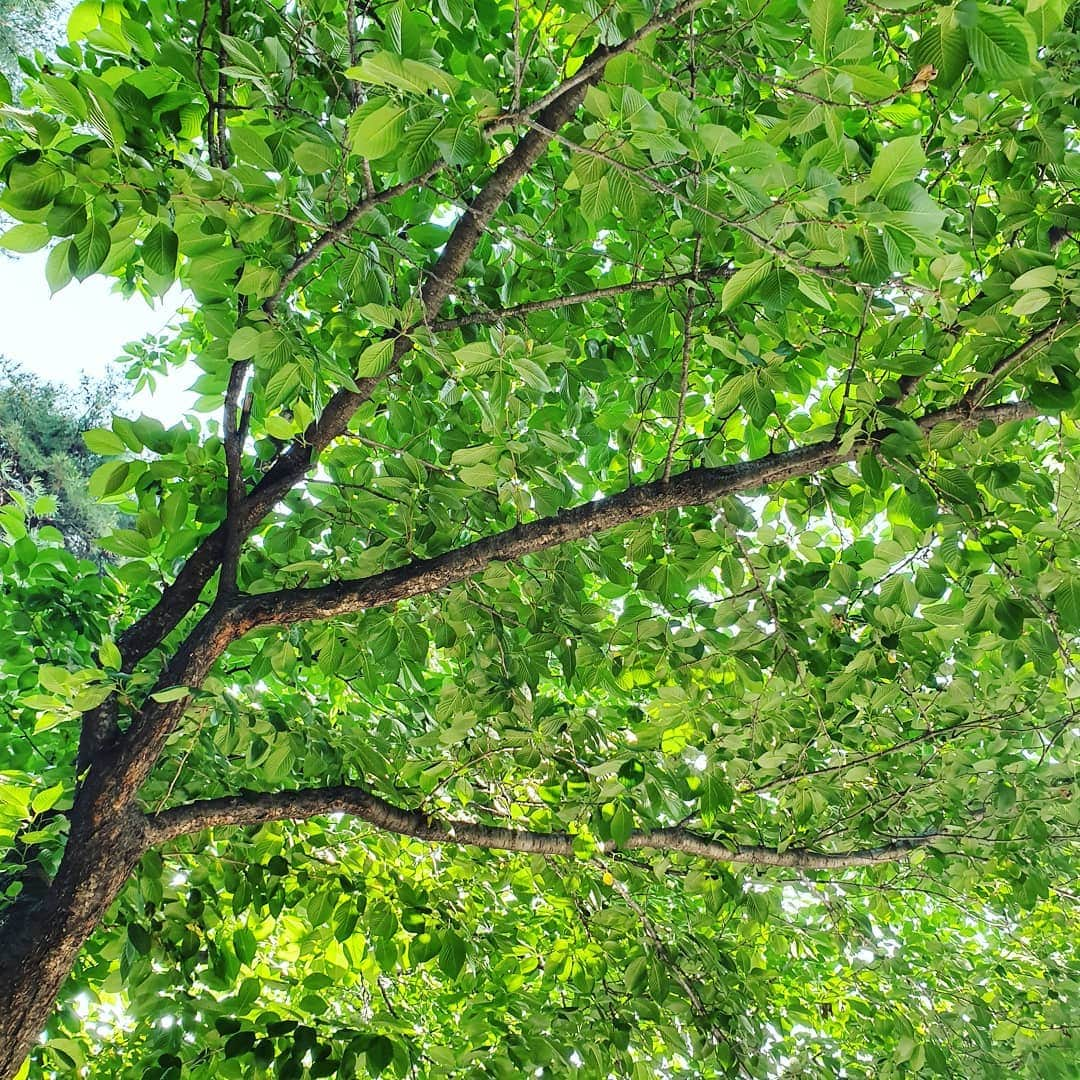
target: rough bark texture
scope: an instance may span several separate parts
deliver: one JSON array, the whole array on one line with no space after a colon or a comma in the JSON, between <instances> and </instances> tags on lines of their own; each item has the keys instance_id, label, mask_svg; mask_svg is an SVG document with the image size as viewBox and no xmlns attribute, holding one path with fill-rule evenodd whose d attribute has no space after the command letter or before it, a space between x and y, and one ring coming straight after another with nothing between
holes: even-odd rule
<instances>
[{"instance_id":1,"label":"rough bark texture","mask_svg":"<svg viewBox=\"0 0 1080 1080\"><path fill-rule=\"evenodd\" d=\"M566 833L543 833L487 825L459 819L443 820L394 805L356 785L327 788L251 794L195 802L158 813L150 818L148 826L151 843L163 842L210 827L260 824L277 820L297 820L340 813L356 817L381 830L434 843L451 843L498 850L574 857L574 837ZM729 847L684 828L676 827L651 831L634 831L621 843L603 844L604 851L649 849L691 855L707 860L757 866L808 869L840 869L903 860L913 849L931 844L936 836L903 838L874 848L832 853L793 847L781 852L762 846Z\"/></svg>"},{"instance_id":2,"label":"rough bark texture","mask_svg":"<svg viewBox=\"0 0 1080 1080\"><path fill-rule=\"evenodd\" d=\"M18 1069L52 1013L58 995L80 951L123 886L146 846L145 818L138 811L116 812L105 820L99 809L78 815L57 874L48 891L40 897L27 894L12 906L0 932L0 1077L9 1077Z\"/></svg>"},{"instance_id":3,"label":"rough bark texture","mask_svg":"<svg viewBox=\"0 0 1080 1080\"><path fill-rule=\"evenodd\" d=\"M428 841L558 855L573 855L573 838L562 834L539 834L462 821L441 822L397 807L362 789L346 788L213 800L163 812L148 823L134 802L167 739L183 715L187 699L156 703L150 697L130 728L111 746L99 747L70 817L71 835L59 873L44 897L15 904L0 932L0 1079L13 1074L49 1017L57 995L80 950L118 893L145 847L210 825L255 824L274 819L298 819L334 812L349 812L382 829ZM151 693L177 686L197 687L232 640L256 626L327 617L438 590L483 568L491 561L513 559L669 508L710 502L727 493L748 490L829 468L856 456L832 441L752 461L688 472L573 509L366 580L240 598L213 606L174 653ZM832 853L795 849L780 853L761 848L730 848L681 828L631 834L622 848L649 848L750 865L815 869L867 866L903 858L914 848L932 842L933 837L909 838L864 851ZM915 421L925 431L942 422L1011 422L1036 415L1030 404L1020 402L975 409L965 404L939 410ZM878 436L871 433L860 444L873 443Z\"/></svg>"},{"instance_id":4,"label":"rough bark texture","mask_svg":"<svg viewBox=\"0 0 1080 1080\"><path fill-rule=\"evenodd\" d=\"M241 503L229 527L224 524L203 540L170 586L165 588L158 603L119 639L125 671L129 671L175 629L197 601L220 566L231 529L234 537L245 538L273 507L305 475L318 453L347 430L350 419L380 384L396 370L412 346L409 337L396 338L392 364L387 372L377 378L357 379L355 390L341 389L333 395L322 412L298 440L290 444ZM527 173L548 146L548 137L530 130L497 168L458 221L442 253L430 271L422 293L425 318L433 321L488 224L518 181ZM599 78L604 66L599 62L589 79L575 78L574 86L559 94L540 114L545 126L561 127L572 117L584 97L589 82ZM341 230L337 226L315 241L320 251L340 238ZM628 47L626 43L613 50L602 45L593 56L603 61ZM309 250L298 257L290 282L311 259Z\"/></svg>"},{"instance_id":5,"label":"rough bark texture","mask_svg":"<svg viewBox=\"0 0 1080 1080\"><path fill-rule=\"evenodd\" d=\"M333 617L438 591L481 571L493 561L510 561L559 545L584 538L625 523L676 508L709 504L729 494L757 490L766 486L819 472L851 460L889 432L883 430L852 441L845 449L836 439L730 465L692 469L675 476L632 487L604 499L589 502L469 543L438 556L417 560L368 578L333 582L319 587L291 589L250 596L237 602L235 616L245 632L259 626ZM970 428L985 420L1000 424L1035 416L1032 406L1021 402L998 405L982 409L945 408L914 421L926 432L941 422L958 422Z\"/></svg>"}]
</instances>

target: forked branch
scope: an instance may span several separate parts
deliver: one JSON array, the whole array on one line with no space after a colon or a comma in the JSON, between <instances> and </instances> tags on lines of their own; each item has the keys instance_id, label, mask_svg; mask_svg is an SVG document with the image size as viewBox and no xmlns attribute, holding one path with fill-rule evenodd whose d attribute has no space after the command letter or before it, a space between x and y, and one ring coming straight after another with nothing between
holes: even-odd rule
<instances>
[{"instance_id":1,"label":"forked branch","mask_svg":"<svg viewBox=\"0 0 1080 1080\"><path fill-rule=\"evenodd\" d=\"M394 372L411 346L408 337L398 337L391 366L380 378L358 380L355 389L342 389L333 395L320 416L277 459L243 501L228 529L222 524L201 542L170 585L165 587L158 602L120 636L119 642L125 671L129 671L172 632L192 609L238 535L242 539L307 472L318 453L346 431L351 417L384 379ZM425 318L433 320L459 277L483 232L519 180L524 177L548 147L549 139L536 130L529 130L496 168L456 224L440 256L425 279L422 294ZM529 108L539 113L538 122L546 129L560 129L575 113L590 82L599 79L608 60L632 48L641 37L674 21L699 0L689 0L646 24L635 34L617 46L598 46L574 75ZM328 229L288 268L276 293L263 305L271 314L299 273L325 249L338 241L363 213L376 204L416 185L417 179L362 201L338 224Z\"/></svg>"}]
</instances>

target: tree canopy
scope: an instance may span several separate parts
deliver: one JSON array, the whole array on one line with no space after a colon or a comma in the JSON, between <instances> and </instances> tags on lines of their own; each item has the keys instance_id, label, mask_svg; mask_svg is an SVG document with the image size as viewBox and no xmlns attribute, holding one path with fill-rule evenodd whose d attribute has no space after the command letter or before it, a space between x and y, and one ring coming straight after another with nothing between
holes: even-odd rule
<instances>
[{"instance_id":1,"label":"tree canopy","mask_svg":"<svg viewBox=\"0 0 1080 1080\"><path fill-rule=\"evenodd\" d=\"M928 3L917 0L429 0L83 0L70 16L69 44L0 110L0 209L17 220L0 241L14 253L47 247L52 289L102 273L131 295L160 296L178 279L194 298L173 338L140 354L145 371L196 364L197 411L173 426L121 418L87 432L91 495L131 516L101 542L118 560L99 574L9 505L2 511L0 840L6 874L0 946L0 1075L146 1077L495 1076L1073 1076L1080 1055L1076 764L1080 583L1077 10L1060 1Z\"/></svg>"}]
</instances>

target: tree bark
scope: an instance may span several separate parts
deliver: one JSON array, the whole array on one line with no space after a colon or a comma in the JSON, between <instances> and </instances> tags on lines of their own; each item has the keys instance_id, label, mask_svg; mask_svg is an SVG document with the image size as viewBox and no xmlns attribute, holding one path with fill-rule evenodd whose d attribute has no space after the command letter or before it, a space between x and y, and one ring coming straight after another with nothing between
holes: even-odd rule
<instances>
[{"instance_id":1,"label":"tree bark","mask_svg":"<svg viewBox=\"0 0 1080 1080\"><path fill-rule=\"evenodd\" d=\"M198 801L166 809L147 818L147 831L150 844L166 842L187 834L221 826L255 826L278 820L301 821L311 817L343 814L362 820L377 829L438 844L453 844L497 850L575 857L574 836L563 832L538 832L459 819L441 819L417 810L400 807L355 784L332 787L246 794ZM874 847L848 851L830 852L794 847L782 851L759 845L730 846L680 826L651 830L635 830L620 841L607 841L601 847L605 853L645 849L684 854L707 860L763 867L822 870L869 866L904 860L916 849L930 845L945 835L929 832L919 837L899 837Z\"/></svg>"},{"instance_id":2,"label":"tree bark","mask_svg":"<svg viewBox=\"0 0 1080 1080\"><path fill-rule=\"evenodd\" d=\"M104 817L89 807L73 812L71 833L57 875L44 895L20 894L0 926L0 1078L12 1077L30 1051L55 1010L57 997L83 946L121 890L146 847L145 817L133 808Z\"/></svg>"}]
</instances>

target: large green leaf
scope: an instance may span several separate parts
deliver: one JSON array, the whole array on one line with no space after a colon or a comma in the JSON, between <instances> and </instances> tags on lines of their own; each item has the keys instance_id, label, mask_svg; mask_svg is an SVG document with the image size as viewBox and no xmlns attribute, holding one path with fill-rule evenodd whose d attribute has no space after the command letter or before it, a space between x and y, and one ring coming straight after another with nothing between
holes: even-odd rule
<instances>
[{"instance_id":1,"label":"large green leaf","mask_svg":"<svg viewBox=\"0 0 1080 1080\"><path fill-rule=\"evenodd\" d=\"M172 275L175 270L178 251L178 240L176 235L166 224L158 222L151 230L143 241L141 249L144 260L148 268L160 275Z\"/></svg>"},{"instance_id":2,"label":"large green leaf","mask_svg":"<svg viewBox=\"0 0 1080 1080\"><path fill-rule=\"evenodd\" d=\"M973 23L963 29L973 64L987 78L993 80L1008 80L1022 77L1031 71L1034 58L1029 39L1030 29L1008 9L979 5L978 15Z\"/></svg>"},{"instance_id":3,"label":"large green leaf","mask_svg":"<svg viewBox=\"0 0 1080 1080\"><path fill-rule=\"evenodd\" d=\"M869 176L869 185L874 194L880 194L899 184L916 179L926 164L926 157L919 136L894 138L882 147L875 157Z\"/></svg>"},{"instance_id":4,"label":"large green leaf","mask_svg":"<svg viewBox=\"0 0 1080 1080\"><path fill-rule=\"evenodd\" d=\"M350 147L353 153L375 160L385 156L398 148L405 130L405 109L390 102L384 102L372 111L365 112L355 123L350 125Z\"/></svg>"}]
</instances>

